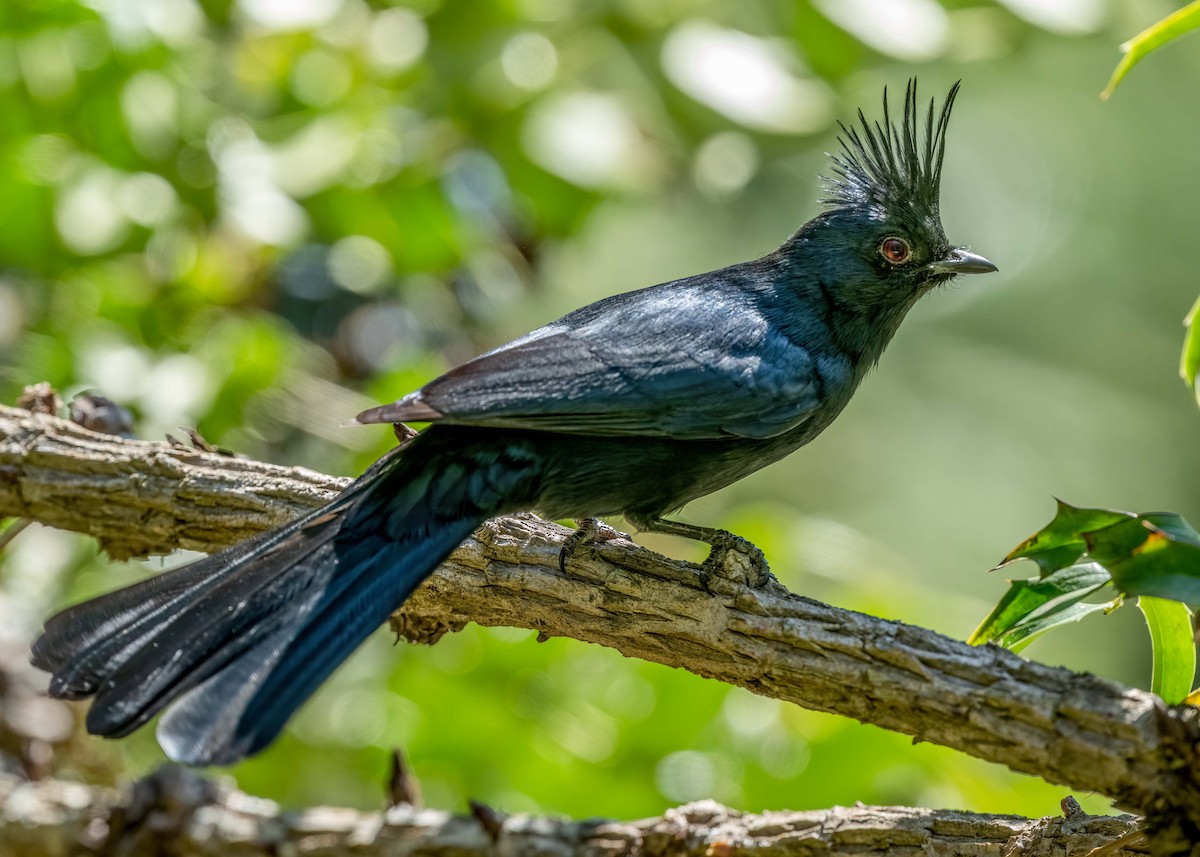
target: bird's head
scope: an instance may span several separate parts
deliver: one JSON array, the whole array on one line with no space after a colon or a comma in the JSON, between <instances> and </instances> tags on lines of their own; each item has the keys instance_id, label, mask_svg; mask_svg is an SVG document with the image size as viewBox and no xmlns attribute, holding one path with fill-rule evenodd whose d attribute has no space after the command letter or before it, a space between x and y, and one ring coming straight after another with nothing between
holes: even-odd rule
<instances>
[{"instance_id":1,"label":"bird's head","mask_svg":"<svg viewBox=\"0 0 1200 857\"><path fill-rule=\"evenodd\" d=\"M923 118L919 111L915 80L910 80L905 93L903 117L899 123L892 122L885 89L882 121L869 122L860 110L857 125L841 124L840 151L832 154L833 174L825 179L827 210L810 224L812 242L822 245L822 255L843 273L841 300L870 309L882 305L910 306L919 295L959 274L983 273L997 270L989 260L948 241L939 218L939 191L947 125L959 86L956 82L938 111L932 99Z\"/></svg>"}]
</instances>

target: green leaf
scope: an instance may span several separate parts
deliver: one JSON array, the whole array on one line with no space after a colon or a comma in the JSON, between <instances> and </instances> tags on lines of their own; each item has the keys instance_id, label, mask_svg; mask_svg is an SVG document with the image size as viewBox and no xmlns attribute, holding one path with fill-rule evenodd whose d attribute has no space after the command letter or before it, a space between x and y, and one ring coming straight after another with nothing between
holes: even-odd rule
<instances>
[{"instance_id":1,"label":"green leaf","mask_svg":"<svg viewBox=\"0 0 1200 857\"><path fill-rule=\"evenodd\" d=\"M1119 603L1119 599L1108 602L1098 603L1073 602L1065 604L1062 608L1057 607L1052 611L1019 624L995 641L1001 646L1015 652L1019 652L1043 634L1055 627L1080 620L1086 616L1099 611L1109 612L1117 607Z\"/></svg>"},{"instance_id":2,"label":"green leaf","mask_svg":"<svg viewBox=\"0 0 1200 857\"><path fill-rule=\"evenodd\" d=\"M1088 546L1082 534L1120 522L1133 519L1133 513L1116 510L1075 507L1056 499L1057 509L1054 519L1045 527L1014 548L1000 563L997 569L1018 559L1029 559L1037 563L1043 578L1059 570L1075 564L1086 551Z\"/></svg>"},{"instance_id":3,"label":"green leaf","mask_svg":"<svg viewBox=\"0 0 1200 857\"><path fill-rule=\"evenodd\" d=\"M1042 572L1038 578L1012 581L1008 592L969 638L972 645L990 641L1017 651L1048 630L1100 610L1111 610L1115 604L1083 603L1083 599L1110 583L1122 594L1163 598L1189 605L1200 605L1200 533L1175 513L1132 513L1101 509L1076 508L1060 501L1054 520L1011 552L1002 564L1021 559L1034 560Z\"/></svg>"},{"instance_id":4,"label":"green leaf","mask_svg":"<svg viewBox=\"0 0 1200 857\"><path fill-rule=\"evenodd\" d=\"M1185 316L1184 323L1186 330L1184 345L1181 355L1180 368L1180 375L1194 392L1200 397L1200 391L1196 391L1196 379L1197 373L1200 368L1200 326L1195 325L1197 314L1200 310L1200 297Z\"/></svg>"},{"instance_id":5,"label":"green leaf","mask_svg":"<svg viewBox=\"0 0 1200 857\"><path fill-rule=\"evenodd\" d=\"M1161 531L1173 541L1190 545L1200 548L1200 533L1194 528L1181 516L1175 513L1144 513L1137 516L1149 526Z\"/></svg>"},{"instance_id":6,"label":"green leaf","mask_svg":"<svg viewBox=\"0 0 1200 857\"><path fill-rule=\"evenodd\" d=\"M1128 72L1145 57L1167 43L1195 29L1200 27L1200 0L1196 0L1152 25L1122 45L1120 49L1126 53L1116 68L1106 88L1101 94L1102 99L1107 100Z\"/></svg>"},{"instance_id":7,"label":"green leaf","mask_svg":"<svg viewBox=\"0 0 1200 857\"><path fill-rule=\"evenodd\" d=\"M1144 616L1151 636L1153 655L1152 691L1160 696L1169 704L1179 703L1187 697L1195 675L1196 659L1196 647L1192 628L1191 611L1183 604L1176 601L1146 596L1138 598L1138 605Z\"/></svg>"},{"instance_id":8,"label":"green leaf","mask_svg":"<svg viewBox=\"0 0 1200 857\"><path fill-rule=\"evenodd\" d=\"M1107 570L1095 563L1084 563L1059 570L1041 579L1013 580L1007 593L967 641L973 645L994 641L1008 648L1035 633L1043 633L1056 625L1077 620L1082 617L1069 611L1081 600L1112 581Z\"/></svg>"},{"instance_id":9,"label":"green leaf","mask_svg":"<svg viewBox=\"0 0 1200 857\"><path fill-rule=\"evenodd\" d=\"M1112 575L1114 584L1121 592L1131 595L1149 595L1181 601L1192 606L1200 605L1200 537L1180 516L1164 513L1140 516L1087 534L1089 557L1104 566Z\"/></svg>"}]
</instances>

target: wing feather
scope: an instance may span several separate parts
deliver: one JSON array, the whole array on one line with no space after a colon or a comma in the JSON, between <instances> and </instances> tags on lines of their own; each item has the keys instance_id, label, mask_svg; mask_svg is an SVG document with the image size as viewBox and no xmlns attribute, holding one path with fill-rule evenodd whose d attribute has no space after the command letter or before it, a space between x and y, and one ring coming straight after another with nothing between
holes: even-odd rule
<instances>
[{"instance_id":1,"label":"wing feather","mask_svg":"<svg viewBox=\"0 0 1200 857\"><path fill-rule=\"evenodd\" d=\"M728 290L703 293L686 281L609 298L453 369L407 397L360 414L358 422L438 421L456 424L546 430L596 436L642 435L688 439L710 439L734 436L764 438L783 433L803 423L819 405L820 371L811 353L774 330L743 291Z\"/></svg>"}]
</instances>

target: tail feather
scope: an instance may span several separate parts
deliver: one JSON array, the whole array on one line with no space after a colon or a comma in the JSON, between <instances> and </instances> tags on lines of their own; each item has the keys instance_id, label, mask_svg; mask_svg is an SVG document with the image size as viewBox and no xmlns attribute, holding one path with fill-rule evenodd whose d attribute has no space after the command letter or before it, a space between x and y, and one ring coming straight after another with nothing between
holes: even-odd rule
<instances>
[{"instance_id":1,"label":"tail feather","mask_svg":"<svg viewBox=\"0 0 1200 857\"><path fill-rule=\"evenodd\" d=\"M273 554L239 574L226 577L218 585L205 587L186 608L180 609L134 642L132 653L116 662L97 693L87 717L88 731L112 737L124 736L143 724L179 694L217 672L282 629L291 629L321 596L321 589L334 567L326 545L331 535L325 535L309 554L297 562L292 554Z\"/></svg>"},{"instance_id":2,"label":"tail feather","mask_svg":"<svg viewBox=\"0 0 1200 857\"><path fill-rule=\"evenodd\" d=\"M379 552L346 565L347 573L334 580L295 624L264 638L239 657L233 668L219 671L184 695L160 722L157 733L160 743L173 759L191 764L224 764L264 749L275 737L294 712L365 639L388 618L447 553L467 537L482 520L482 516L459 520L415 544L390 542L371 545Z\"/></svg>"},{"instance_id":3,"label":"tail feather","mask_svg":"<svg viewBox=\"0 0 1200 857\"><path fill-rule=\"evenodd\" d=\"M236 630L229 623L244 609L228 614L226 605L237 605L258 588L268 583L278 570L275 565L256 561L292 544L294 537L330 511L328 506L279 529L254 538L225 551L70 608L51 618L32 650L32 664L54 673L49 692L62 698L79 699L99 693L102 681L110 681L129 661L148 648L167 650L166 646L184 644L193 657L199 652L204 632ZM162 638L176 627L181 627L182 640L163 643ZM206 608L219 615L205 616ZM344 494L334 504L345 504Z\"/></svg>"},{"instance_id":4,"label":"tail feather","mask_svg":"<svg viewBox=\"0 0 1200 857\"><path fill-rule=\"evenodd\" d=\"M158 728L159 741L172 759L192 764L226 764L261 750L276 736L291 715L355 648L396 609L443 558L489 515L528 503L539 469L535 460L507 447L464 449L426 441L430 431L398 456L389 456L332 503L291 524L190 565L67 610L48 621L44 635L34 646L33 663L54 673L50 693L71 699L95 695L87 720L89 731L111 737L125 736L170 705Z\"/></svg>"},{"instance_id":5,"label":"tail feather","mask_svg":"<svg viewBox=\"0 0 1200 857\"><path fill-rule=\"evenodd\" d=\"M47 621L44 633L32 648L31 661L36 667L55 674L51 684L51 694L64 698L82 698L96 692L100 668L107 666L114 652L118 652L128 634L136 631L146 619L170 610L194 587L202 585L222 568L210 559L172 570L155 577L62 611ZM87 652L90 657L81 657L80 652Z\"/></svg>"},{"instance_id":6,"label":"tail feather","mask_svg":"<svg viewBox=\"0 0 1200 857\"><path fill-rule=\"evenodd\" d=\"M280 627L253 650L245 652L232 663L182 694L160 719L157 730L157 739L168 757L175 761L195 765L225 764L234 762L249 754L237 737L240 721L249 701L264 678L278 662L293 632L288 627Z\"/></svg>"}]
</instances>

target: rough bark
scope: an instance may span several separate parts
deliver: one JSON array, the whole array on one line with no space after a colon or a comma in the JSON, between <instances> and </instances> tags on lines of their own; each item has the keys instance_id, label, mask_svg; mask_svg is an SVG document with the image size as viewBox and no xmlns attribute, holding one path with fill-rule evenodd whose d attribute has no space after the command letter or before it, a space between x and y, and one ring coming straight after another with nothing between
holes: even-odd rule
<instances>
[{"instance_id":1,"label":"rough bark","mask_svg":"<svg viewBox=\"0 0 1200 857\"><path fill-rule=\"evenodd\" d=\"M178 548L211 552L287 521L335 496L349 481L298 467L282 467L168 444L131 441L93 432L65 420L0 405L0 516L26 517L48 525L96 536L109 555L117 559L167 553Z\"/></svg>"},{"instance_id":2,"label":"rough bark","mask_svg":"<svg viewBox=\"0 0 1200 857\"><path fill-rule=\"evenodd\" d=\"M178 768L166 768L122 792L55 780L28 782L0 773L0 857L86 852L110 855L169 854L180 857L300 854L324 857L343 855L413 855L455 857L498 855L540 855L544 857L616 857L625 855L687 857L728 857L736 853L775 857L873 854L989 857L1083 854L1102 846L1112 855L1133 855L1143 848L1134 817L1098 817L1076 812L1063 817L1032 820L1014 816L870 806L803 812L738 813L708 800L669 810L661 817L629 822L598 820L574 821L523 815L507 817L484 808L464 817L402 805L377 814L328 807L287 814L272 802L251 797Z\"/></svg>"},{"instance_id":3,"label":"rough bark","mask_svg":"<svg viewBox=\"0 0 1200 857\"><path fill-rule=\"evenodd\" d=\"M972 647L934 632L847 611L794 595L774 581L756 590L722 578L701 579L696 566L667 559L619 538L575 555L566 575L558 570L558 552L567 529L527 516L491 520L451 556L393 621L408 638L429 643L469 622L532 628L547 636L567 636L612 647L630 656L678 667L809 708L849 716L1070 786L1112 796L1121 807L1169 823L1174 836L1200 842L1200 767L1195 750L1200 728L1194 707L1166 707L1158 697L1092 676L1032 663L994 647ZM159 552L178 546L212 551L320 503L345 483L305 471L98 435L56 419L0 407L0 512L92 534L117 556Z\"/></svg>"}]
</instances>

